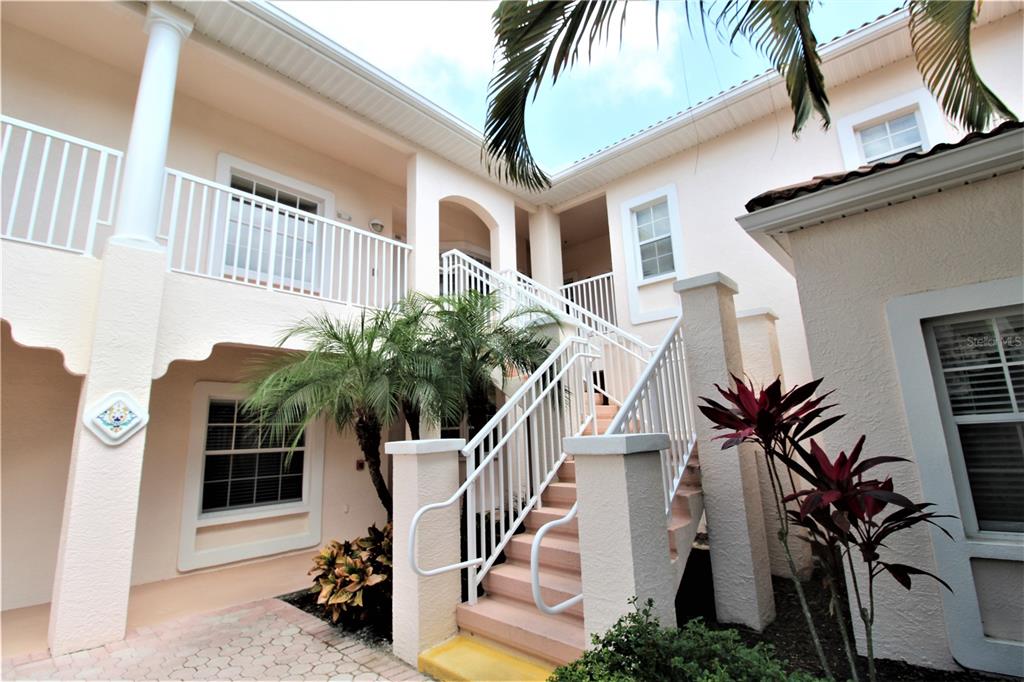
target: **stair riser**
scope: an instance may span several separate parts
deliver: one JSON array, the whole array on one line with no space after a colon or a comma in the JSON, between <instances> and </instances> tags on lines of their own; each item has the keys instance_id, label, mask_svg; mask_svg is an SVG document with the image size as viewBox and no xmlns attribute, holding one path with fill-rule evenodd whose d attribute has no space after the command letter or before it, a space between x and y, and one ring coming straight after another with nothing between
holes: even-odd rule
<instances>
[{"instance_id":1,"label":"stair riser","mask_svg":"<svg viewBox=\"0 0 1024 682\"><path fill-rule=\"evenodd\" d=\"M509 577L488 573L484 580L484 587L487 593L500 595L535 606L531 583L526 581L514 579ZM549 605L556 605L575 595L568 592L542 586L541 590L544 601ZM583 618L583 606L581 601L563 612Z\"/></svg>"},{"instance_id":2,"label":"stair riser","mask_svg":"<svg viewBox=\"0 0 1024 682\"><path fill-rule=\"evenodd\" d=\"M541 546L539 557L540 565L558 569L579 572L581 568L580 553L558 548ZM506 546L506 556L530 564L532 547L529 543L513 541Z\"/></svg>"},{"instance_id":3,"label":"stair riser","mask_svg":"<svg viewBox=\"0 0 1024 682\"><path fill-rule=\"evenodd\" d=\"M575 462L568 461L560 465L557 474L559 480L565 482L575 482Z\"/></svg>"},{"instance_id":4,"label":"stair riser","mask_svg":"<svg viewBox=\"0 0 1024 682\"><path fill-rule=\"evenodd\" d=\"M550 639L539 633L527 623L521 624L508 623L488 617L460 606L457 612L457 624L462 629L515 648L537 658L561 665L577 659L583 654L582 648L578 648L562 642ZM543 615L538 612L538 617L543 618Z\"/></svg>"},{"instance_id":5,"label":"stair riser","mask_svg":"<svg viewBox=\"0 0 1024 682\"><path fill-rule=\"evenodd\" d=\"M535 531L547 523L557 520L563 517L563 512L560 510L554 513L541 510L533 510L527 516L525 520L525 524L528 529ZM567 523L554 527L547 532L550 534L555 534L576 537L578 537L578 519L573 519Z\"/></svg>"},{"instance_id":6,"label":"stair riser","mask_svg":"<svg viewBox=\"0 0 1024 682\"><path fill-rule=\"evenodd\" d=\"M542 499L545 504L562 507L571 507L576 501L576 490L574 486L563 486L549 485L543 494Z\"/></svg>"}]
</instances>

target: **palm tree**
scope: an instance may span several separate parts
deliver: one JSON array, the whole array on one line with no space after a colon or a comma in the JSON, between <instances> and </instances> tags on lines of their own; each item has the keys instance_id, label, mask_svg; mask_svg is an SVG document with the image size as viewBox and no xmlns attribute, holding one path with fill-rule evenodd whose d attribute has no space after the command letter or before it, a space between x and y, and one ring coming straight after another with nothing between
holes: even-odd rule
<instances>
[{"instance_id":1,"label":"palm tree","mask_svg":"<svg viewBox=\"0 0 1024 682\"><path fill-rule=\"evenodd\" d=\"M581 47L605 41L617 23L621 35L627 4L624 0L571 0L564 2L527 2L504 0L493 15L497 60L502 65L489 86L484 146L488 170L501 179L536 191L551 185L548 177L534 160L526 135L525 114L528 102L536 96L548 75L553 83L578 60ZM815 110L826 128L830 123L829 102L816 39L809 22L810 0L724 0L687 3L687 20L694 11L703 25L713 24L731 42L742 36L766 56L784 79L794 116L793 133L797 134ZM1016 119L1016 115L983 83L974 66L971 53L970 34L981 0L907 0L911 40L920 73L948 116L969 131L984 130L995 118Z\"/></svg>"},{"instance_id":2,"label":"palm tree","mask_svg":"<svg viewBox=\"0 0 1024 682\"><path fill-rule=\"evenodd\" d=\"M381 471L380 444L382 430L392 424L400 412L415 413L417 431L420 413L432 416L443 414L445 407L432 403L445 394L447 381L441 374L444 365L419 358L407 338L420 323L418 303L412 302L405 311L415 316L410 320L402 310L363 316L357 321L346 324L323 313L302 321L286 333L280 344L294 338L302 339L310 349L304 352L294 351L263 363L258 370L245 406L275 433L284 433L288 424L299 423L304 428L320 416L330 419L340 432L352 427L365 460L372 483L390 521L392 510L391 495Z\"/></svg>"},{"instance_id":3,"label":"palm tree","mask_svg":"<svg viewBox=\"0 0 1024 682\"><path fill-rule=\"evenodd\" d=\"M443 357L449 368L447 373L458 393L471 432L479 431L487 423L493 403L493 373L499 370L504 380L516 374L526 375L535 370L549 355L551 338L538 331L537 322L556 320L551 313L541 308L525 307L505 310L497 294L471 290L464 293L431 298L436 325L433 331L432 344L439 357Z\"/></svg>"}]
</instances>

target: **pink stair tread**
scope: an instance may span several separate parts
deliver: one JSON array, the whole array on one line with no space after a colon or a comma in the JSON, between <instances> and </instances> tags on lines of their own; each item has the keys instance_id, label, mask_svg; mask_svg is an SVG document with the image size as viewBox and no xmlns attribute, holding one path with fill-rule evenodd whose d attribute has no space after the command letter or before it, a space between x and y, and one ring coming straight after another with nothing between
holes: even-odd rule
<instances>
[{"instance_id":1,"label":"pink stair tread","mask_svg":"<svg viewBox=\"0 0 1024 682\"><path fill-rule=\"evenodd\" d=\"M498 596L490 596L479 600L476 605L462 604L457 608L457 621L460 628L515 648L536 657L560 665L574 660L582 654L585 646L585 636L581 619L563 614L552 616L541 613L533 604L527 604Z\"/></svg>"}]
</instances>

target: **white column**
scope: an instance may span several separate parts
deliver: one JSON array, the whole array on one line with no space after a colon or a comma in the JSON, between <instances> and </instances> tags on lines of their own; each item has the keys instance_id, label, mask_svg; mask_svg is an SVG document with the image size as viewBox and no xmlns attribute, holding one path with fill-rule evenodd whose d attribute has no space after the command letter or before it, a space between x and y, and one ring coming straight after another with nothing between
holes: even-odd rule
<instances>
[{"instance_id":1,"label":"white column","mask_svg":"<svg viewBox=\"0 0 1024 682\"><path fill-rule=\"evenodd\" d=\"M412 283L413 290L429 295L439 294L440 225L439 220L439 204L431 181L429 165L422 154L416 154L409 160L407 168L406 206L407 234L408 243L411 247Z\"/></svg>"},{"instance_id":2,"label":"white column","mask_svg":"<svg viewBox=\"0 0 1024 682\"><path fill-rule=\"evenodd\" d=\"M428 440L387 442L384 451L393 457L393 643L394 654L415 667L421 652L454 636L457 632L456 609L461 600L460 571L456 570L426 578L413 571L410 562L410 530L413 517L422 506L448 499L459 486L459 452L465 444L465 439ZM457 502L448 507L427 512L418 526L416 542L416 558L420 568L427 569L460 563L460 508Z\"/></svg>"},{"instance_id":3,"label":"white column","mask_svg":"<svg viewBox=\"0 0 1024 682\"><path fill-rule=\"evenodd\" d=\"M588 643L592 634L602 634L631 609L628 600L635 596L641 604L649 598L654 600L654 612L663 626L674 627L676 620L674 602L676 585L670 556L664 500L660 451L669 447L668 435L661 433L566 438L563 443L567 453L575 456L579 510L578 515L585 628Z\"/></svg>"},{"instance_id":4,"label":"white column","mask_svg":"<svg viewBox=\"0 0 1024 682\"><path fill-rule=\"evenodd\" d=\"M747 445L724 449L710 422L702 416L698 416L696 425L717 615L721 622L742 624L760 631L775 618L775 611L756 460L759 455ZM697 396L716 396L714 384L727 385L731 375L744 376L739 335L733 298L738 290L734 281L719 272L715 272L678 281L673 286L681 297L683 322L692 395Z\"/></svg>"},{"instance_id":5,"label":"white column","mask_svg":"<svg viewBox=\"0 0 1024 682\"><path fill-rule=\"evenodd\" d=\"M181 45L192 29L191 19L171 7L150 2L145 25L150 37L140 80L123 174L123 181L112 242L150 246L155 245L159 219L159 209L164 176L179 56Z\"/></svg>"},{"instance_id":6,"label":"white column","mask_svg":"<svg viewBox=\"0 0 1024 682\"><path fill-rule=\"evenodd\" d=\"M559 217L548 205L543 205L534 213L530 214L529 225L530 253L532 278L544 285L557 292L564 282L562 263L562 242Z\"/></svg>"}]
</instances>

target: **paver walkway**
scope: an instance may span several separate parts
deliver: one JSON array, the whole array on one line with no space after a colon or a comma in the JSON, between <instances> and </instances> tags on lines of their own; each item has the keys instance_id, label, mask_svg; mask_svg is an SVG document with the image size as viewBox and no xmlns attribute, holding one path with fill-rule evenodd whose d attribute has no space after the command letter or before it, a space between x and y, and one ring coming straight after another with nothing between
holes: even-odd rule
<instances>
[{"instance_id":1,"label":"paver walkway","mask_svg":"<svg viewBox=\"0 0 1024 682\"><path fill-rule=\"evenodd\" d=\"M372 645L337 630L315 617L279 600L269 599L195 616L132 631L125 640L102 647L53 658L43 653L3 660L2 679L102 680L422 680L426 678L384 648Z\"/></svg>"}]
</instances>

